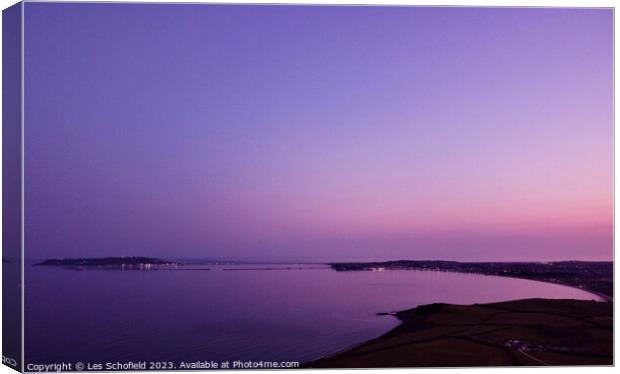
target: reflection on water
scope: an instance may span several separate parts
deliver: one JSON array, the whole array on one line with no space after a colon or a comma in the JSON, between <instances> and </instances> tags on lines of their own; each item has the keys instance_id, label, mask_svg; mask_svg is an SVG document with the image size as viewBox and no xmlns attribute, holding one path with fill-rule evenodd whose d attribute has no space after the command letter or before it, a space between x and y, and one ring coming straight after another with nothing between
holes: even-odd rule
<instances>
[{"instance_id":1,"label":"reflection on water","mask_svg":"<svg viewBox=\"0 0 620 374\"><path fill-rule=\"evenodd\" d=\"M54 267L27 267L26 272L26 305L25 344L27 362L89 361L98 362L132 360L184 361L217 360L308 361L380 335L399 323L393 316L378 316L377 313L395 311L435 302L470 304L534 297L555 298L598 299L584 291L563 286L524 280L469 274L404 270L352 272L337 272L320 265L277 264L273 265L198 264L177 268L192 271L75 271Z\"/></svg>"}]
</instances>

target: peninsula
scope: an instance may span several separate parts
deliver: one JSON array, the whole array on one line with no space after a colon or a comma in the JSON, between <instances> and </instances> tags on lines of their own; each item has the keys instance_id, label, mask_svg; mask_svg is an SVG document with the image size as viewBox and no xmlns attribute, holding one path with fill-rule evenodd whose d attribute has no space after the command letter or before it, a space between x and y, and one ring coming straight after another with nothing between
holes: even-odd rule
<instances>
[{"instance_id":1,"label":"peninsula","mask_svg":"<svg viewBox=\"0 0 620 374\"><path fill-rule=\"evenodd\" d=\"M66 258L48 259L35 265L38 266L59 266L71 268L120 268L132 270L147 270L153 268L158 268L179 265L175 262L156 258L144 257L106 257L102 258Z\"/></svg>"}]
</instances>

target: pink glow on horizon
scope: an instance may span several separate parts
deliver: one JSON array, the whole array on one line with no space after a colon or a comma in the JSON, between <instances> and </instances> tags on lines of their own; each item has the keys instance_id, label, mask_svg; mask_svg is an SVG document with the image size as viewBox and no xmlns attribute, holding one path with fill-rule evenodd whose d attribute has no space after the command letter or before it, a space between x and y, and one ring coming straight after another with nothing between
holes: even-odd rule
<instances>
[{"instance_id":1,"label":"pink glow on horizon","mask_svg":"<svg viewBox=\"0 0 620 374\"><path fill-rule=\"evenodd\" d=\"M147 254L160 257L287 256L340 256L466 259L612 259L613 251L613 9L364 7L151 7L146 20L141 5L106 5L108 12L96 11L97 5L28 4L26 106L29 110L25 136L26 214L32 255L40 257Z\"/></svg>"}]
</instances>

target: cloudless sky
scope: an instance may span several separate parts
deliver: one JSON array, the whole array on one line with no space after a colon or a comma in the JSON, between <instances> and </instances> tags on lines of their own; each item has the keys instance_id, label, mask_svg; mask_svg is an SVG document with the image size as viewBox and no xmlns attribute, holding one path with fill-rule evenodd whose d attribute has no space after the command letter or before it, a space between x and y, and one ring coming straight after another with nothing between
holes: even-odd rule
<instances>
[{"instance_id":1,"label":"cloudless sky","mask_svg":"<svg viewBox=\"0 0 620 374\"><path fill-rule=\"evenodd\" d=\"M162 257L271 257L496 260L612 259L613 155L612 9L252 6L25 3L26 255L31 258L118 255L146 255Z\"/></svg>"}]
</instances>

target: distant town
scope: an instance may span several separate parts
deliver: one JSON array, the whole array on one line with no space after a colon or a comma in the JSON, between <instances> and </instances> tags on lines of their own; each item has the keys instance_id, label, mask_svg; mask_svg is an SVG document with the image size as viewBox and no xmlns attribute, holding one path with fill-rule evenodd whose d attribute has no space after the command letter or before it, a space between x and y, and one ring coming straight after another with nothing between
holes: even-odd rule
<instances>
[{"instance_id":1,"label":"distant town","mask_svg":"<svg viewBox=\"0 0 620 374\"><path fill-rule=\"evenodd\" d=\"M483 262L427 261L400 260L396 261L347 263L329 263L331 267L338 271L366 271L401 270L450 271L450 272L473 273L486 275L505 276L556 283L579 288L595 293L611 302L613 298L613 262L579 261L535 262Z\"/></svg>"},{"instance_id":2,"label":"distant town","mask_svg":"<svg viewBox=\"0 0 620 374\"><path fill-rule=\"evenodd\" d=\"M465 262L430 260L398 260L381 262L350 262L328 263L330 267L337 271L367 271L402 270L442 271L513 277L561 284L586 290L595 293L608 301L613 301L613 262L579 261L535 262ZM72 269L85 269L90 268L136 270L156 270L176 268L181 264L173 261L147 257L106 257L104 258L66 258L48 259L35 265L40 266L60 266ZM283 268L289 270L293 268Z\"/></svg>"},{"instance_id":3,"label":"distant town","mask_svg":"<svg viewBox=\"0 0 620 374\"><path fill-rule=\"evenodd\" d=\"M34 265L39 266L60 266L72 269L92 268L111 269L142 270L154 270L179 265L175 262L156 258L144 257L106 257L104 258L63 258L49 259Z\"/></svg>"}]
</instances>

